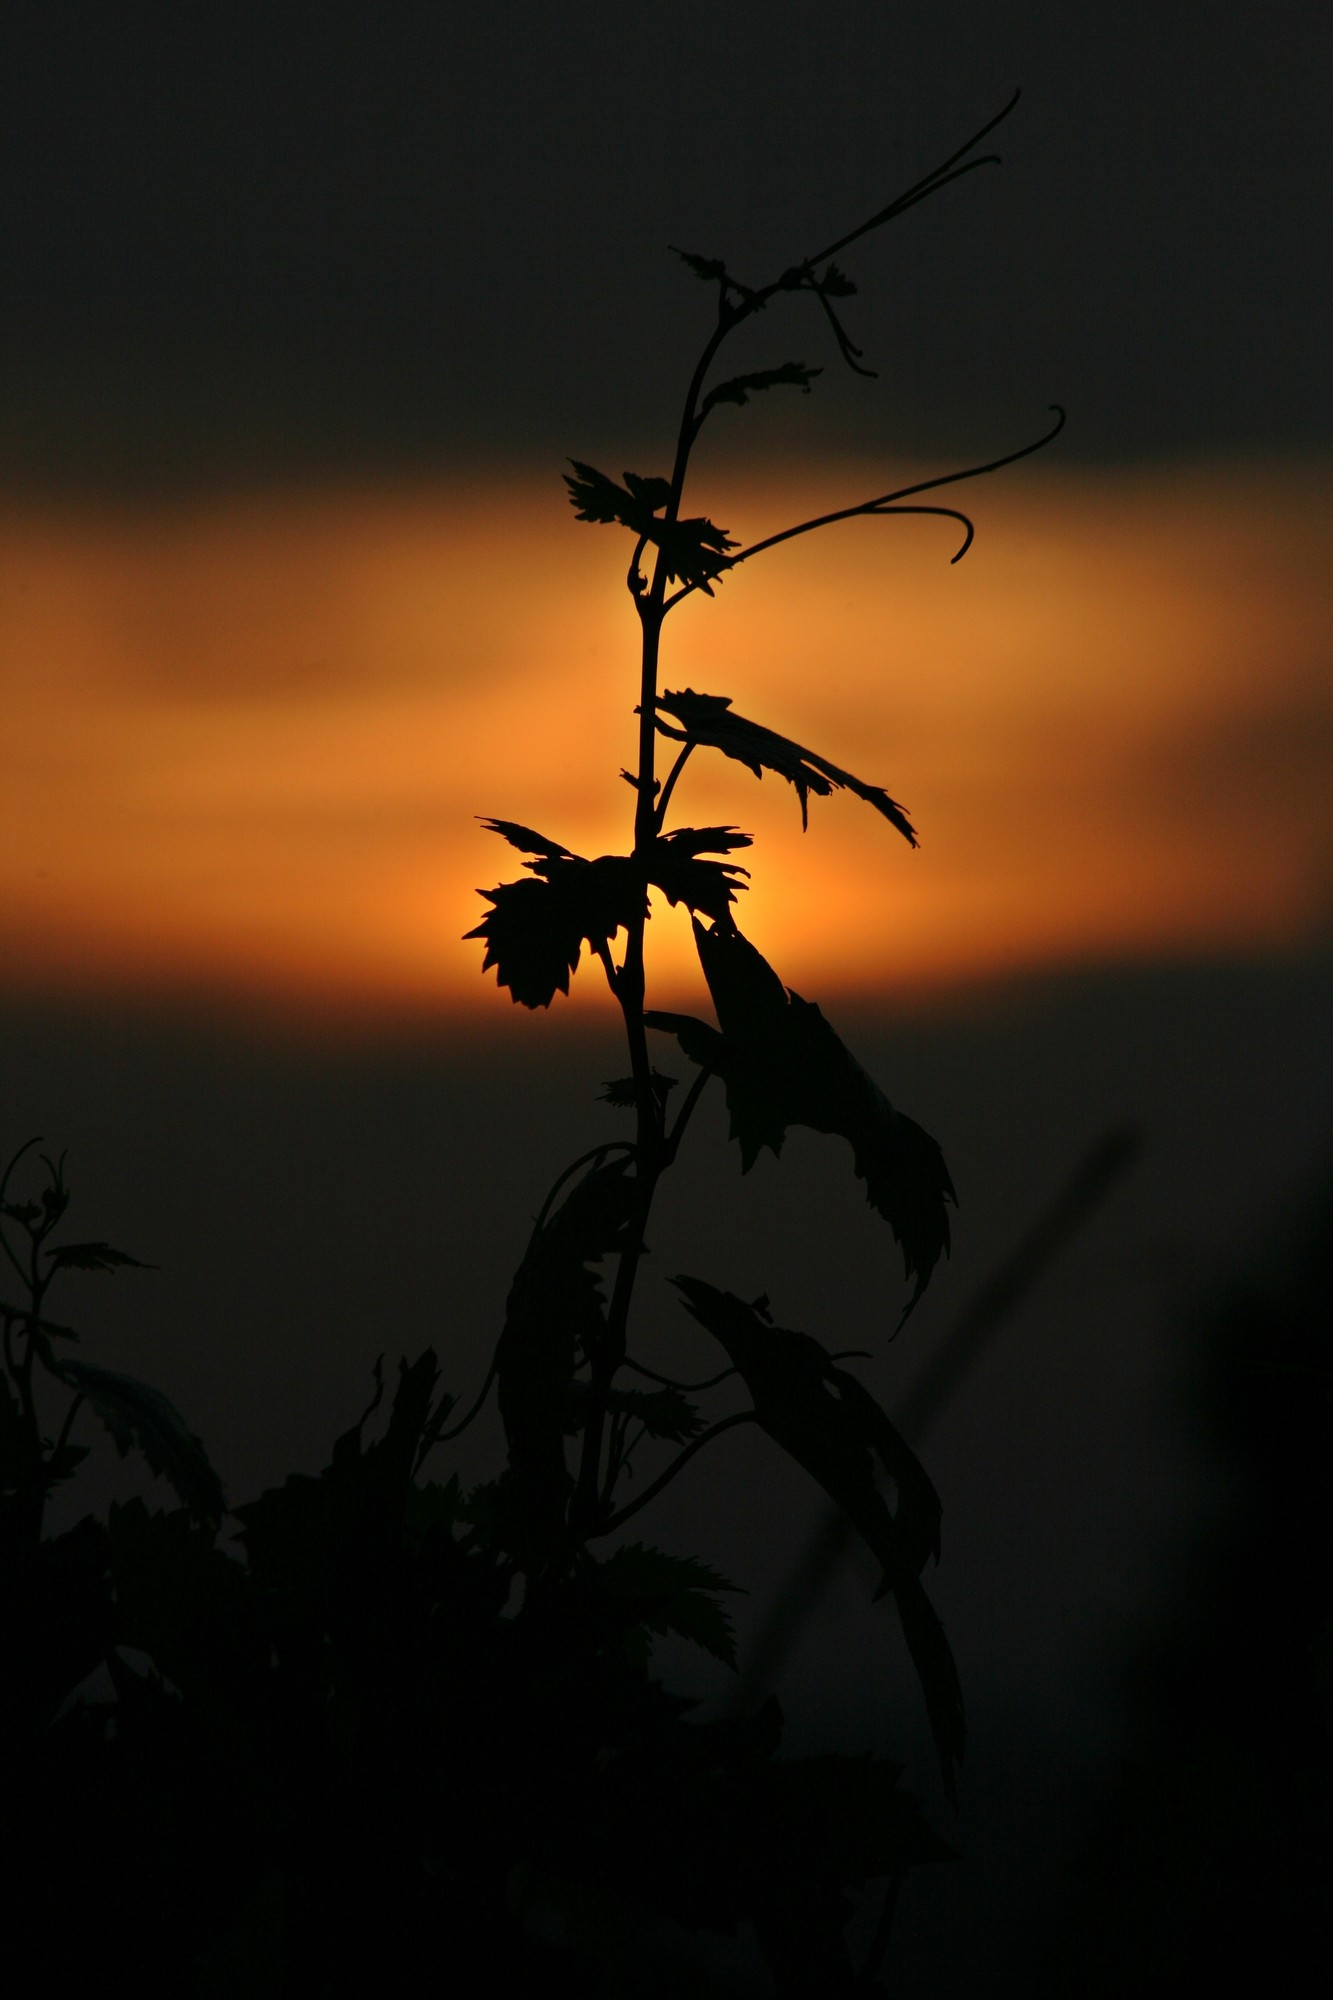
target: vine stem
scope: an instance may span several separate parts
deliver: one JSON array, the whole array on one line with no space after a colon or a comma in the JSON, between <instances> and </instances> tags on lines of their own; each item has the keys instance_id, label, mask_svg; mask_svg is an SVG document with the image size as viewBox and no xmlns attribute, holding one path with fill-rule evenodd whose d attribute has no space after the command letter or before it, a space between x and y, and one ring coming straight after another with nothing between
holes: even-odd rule
<instances>
[{"instance_id":1,"label":"vine stem","mask_svg":"<svg viewBox=\"0 0 1333 2000\"><path fill-rule=\"evenodd\" d=\"M697 1081L669 1138L664 1110L654 1089L646 1036L644 943L647 887L628 927L622 964L616 969L607 950L602 963L623 1017L634 1087L636 1128L633 1201L602 1334L589 1356L588 1412L570 1516L571 1547L618 1524L656 1494L702 1444L749 1415L728 1419L688 1446L671 1468L627 1509L612 1513L613 1490L620 1464L614 1425L603 1463L610 1389L626 1358L629 1315L657 1182L672 1162L707 1075ZM664 827L669 799L692 745L679 755L659 799L655 768L660 641L665 614L695 587L687 583L668 597L668 548L677 527L691 452L701 428L700 398L711 366L726 337L780 293L814 288L828 312L828 301L812 274L814 266L961 176L996 161L993 155L967 161L966 155L1013 110L1017 95L961 148L877 214L758 291L733 284L735 304L723 279L717 322L696 363L682 406L669 490L649 586L638 571L648 538L639 535L625 581L642 629L633 851L646 885L651 852ZM945 508L903 508L897 504L919 492L1011 462L1035 445L987 466L928 482L792 528L750 548L721 567L729 568L778 542L857 513L888 511L956 512ZM848 342L838 335L846 358Z\"/></svg>"},{"instance_id":2,"label":"vine stem","mask_svg":"<svg viewBox=\"0 0 1333 2000\"><path fill-rule=\"evenodd\" d=\"M657 1496L693 1456L724 1433L742 1424L757 1421L754 1410L746 1410L724 1418L690 1442L665 1470L639 1495L618 1512L603 1520L593 1532L598 1535L613 1532Z\"/></svg>"}]
</instances>

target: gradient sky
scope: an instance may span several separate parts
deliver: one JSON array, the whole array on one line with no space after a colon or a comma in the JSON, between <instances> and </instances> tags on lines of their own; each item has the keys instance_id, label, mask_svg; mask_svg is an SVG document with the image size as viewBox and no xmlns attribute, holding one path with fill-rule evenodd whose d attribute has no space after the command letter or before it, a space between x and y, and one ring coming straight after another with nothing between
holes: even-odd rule
<instances>
[{"instance_id":1,"label":"gradient sky","mask_svg":"<svg viewBox=\"0 0 1333 2000\"><path fill-rule=\"evenodd\" d=\"M696 757L678 795L682 815L756 834L742 921L793 987L824 1003L891 1097L941 1138L962 1200L954 1256L874 1385L889 1406L1100 1131L1139 1121L1148 1153L957 1400L929 1455L948 1509L941 1595L976 1727L963 1849L981 1862L929 1919L923 1993L944 1991L957 1956L1043 1935L1053 1906L1034 1860L1090 1789L1087 1742L1120 1764L1119 1666L1199 1531L1201 1462L1182 1433L1183 1302L1281 1215L1326 1143L1333 717L1333 418L1327 246L1333 235L1326 7L1219 8L1214 0L910 0L585 0L527 4L9 0L0 13L0 1048L12 1133L71 1147L80 1223L164 1267L99 1291L95 1357L163 1386L204 1436L237 1496L321 1455L357 1411L378 1349L444 1344L457 1387L480 1381L538 1195L574 1147L617 1128L592 1091L617 1062L594 975L534 1025L479 970L476 893L519 869L473 814L516 817L589 854L624 841L635 663L622 534L576 523L559 482L565 458L658 471L712 303L666 246L719 255L758 280L855 225L1024 90L997 143L1004 157L850 252L849 324L879 379L840 373L818 321L767 315L747 361L824 364L813 395L721 415L694 488L699 506L748 539L815 508L1014 448L1063 402L1070 422L1051 452L962 494L979 532L963 564L940 521L866 522L771 554L668 623L666 683L714 690L904 800L922 833L916 854L855 799L813 800L807 837L787 787ZM804 1133L741 1181L721 1105L706 1098L660 1225L646 1327L670 1363L681 1317L661 1302L675 1256L830 1340L897 1318L900 1266L835 1142ZM805 1518L767 1460L687 1492L682 1541L771 1591ZM885 1727L885 1640L868 1641L859 1584L854 1614L822 1625L783 1700L799 1729ZM655 999L700 998L679 912L652 922ZM339 1047L249 1032L255 1005L378 1028ZM221 1034L192 1007L120 1010L108 991L226 1000ZM1087 977L1040 979L993 1008L996 975L1075 966ZM907 1006L948 986L976 1008Z\"/></svg>"},{"instance_id":2,"label":"gradient sky","mask_svg":"<svg viewBox=\"0 0 1333 2000\"><path fill-rule=\"evenodd\" d=\"M12 984L179 985L346 1008L489 1005L460 934L517 860L474 828L476 811L518 817L589 853L623 844L634 642L614 536L573 522L557 478L566 454L656 471L711 301L665 247L680 242L760 278L879 206L1025 89L995 144L1005 157L853 249L849 324L881 375L868 383L839 368L818 323L769 313L744 364L798 356L826 366L814 392L719 416L695 502L749 537L906 476L991 456L1037 434L1057 397L1071 421L1050 455L971 491L980 540L954 570L941 523L862 524L773 555L668 626L666 684L705 686L903 797L924 833L916 856L846 798L820 804L802 841L791 798L733 768L692 770L679 804L695 820L734 820L761 837L744 921L793 982L900 991L1033 964L1300 945L1327 920L1330 511L1324 68L1312 59L1315 10L1285 9L1281 25L1189 4L1087 17L1053 5L867 6L594 5L576 7L219 10L143 3L105 17L51 3L6 11L1 629L7 725L0 925ZM671 917L653 935L667 981L685 977L688 933Z\"/></svg>"},{"instance_id":3,"label":"gradient sky","mask_svg":"<svg viewBox=\"0 0 1333 2000\"><path fill-rule=\"evenodd\" d=\"M0 915L12 983L201 989L332 1012L509 1008L462 934L484 911L474 892L519 873L518 856L476 826L476 812L521 819L585 854L614 851L630 838L631 797L614 775L633 755L634 619L620 584L627 537L577 523L551 479L213 502L119 513L14 508L3 535L9 836L0 855ZM806 836L790 788L700 752L675 796L683 823L736 823L757 835L740 922L797 988L894 994L1041 965L1301 947L1325 925L1333 852L1333 682L1329 674L1333 480L1217 468L1209 473L1013 473L978 499L979 542L956 568L952 525L909 520L848 524L772 552L667 621L664 684L716 691L902 798L922 834L917 853L849 793L813 802ZM750 537L868 487L877 467L849 462L720 483L718 517ZM663 905L651 932L658 1001L682 1002L697 984L687 922ZM607 1001L595 966L575 987L582 1003Z\"/></svg>"}]
</instances>

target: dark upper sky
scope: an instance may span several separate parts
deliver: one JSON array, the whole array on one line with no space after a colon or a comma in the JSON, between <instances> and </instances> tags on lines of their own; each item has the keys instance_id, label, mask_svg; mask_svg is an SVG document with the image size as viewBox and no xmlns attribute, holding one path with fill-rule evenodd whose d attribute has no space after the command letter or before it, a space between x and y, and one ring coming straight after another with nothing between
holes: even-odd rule
<instances>
[{"instance_id":1,"label":"dark upper sky","mask_svg":"<svg viewBox=\"0 0 1333 2000\"><path fill-rule=\"evenodd\" d=\"M10 0L4 14L3 351L0 479L73 485L423 467L471 456L621 454L669 435L683 372L713 304L665 246L718 254L758 282L846 230L959 145L1022 85L1024 99L997 139L1006 163L954 186L845 258L862 289L848 320L882 377L870 386L829 368L815 395L733 420L789 446L850 442L985 453L1033 433L1054 398L1069 404L1066 462L1319 449L1331 443L1326 265L1333 200L1325 147L1333 104L1323 6L1296 0L1277 10L1141 0L1083 10L1060 0L964 0L951 4L579 0L579 4L208 5L172 0L96 9L59 0ZM814 307L769 317L752 357L834 362Z\"/></svg>"}]
</instances>

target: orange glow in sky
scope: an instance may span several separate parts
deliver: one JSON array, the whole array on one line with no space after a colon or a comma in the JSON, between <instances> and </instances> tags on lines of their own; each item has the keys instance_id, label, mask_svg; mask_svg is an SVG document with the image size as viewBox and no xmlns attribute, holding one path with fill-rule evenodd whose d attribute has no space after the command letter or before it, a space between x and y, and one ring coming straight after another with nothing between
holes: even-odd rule
<instances>
[{"instance_id":1,"label":"orange glow in sky","mask_svg":"<svg viewBox=\"0 0 1333 2000\"><path fill-rule=\"evenodd\" d=\"M589 855L625 847L633 798L616 773L634 757L637 623L622 584L630 537L575 521L554 468L542 477L102 510L11 503L1 509L0 952L12 990L192 990L351 1014L510 1009L464 933L485 911L474 892L520 874L519 856L476 826L477 813L518 819ZM1042 965L1299 945L1326 925L1333 846L1333 476L1310 468L1075 474L1032 467L971 488L978 542L955 568L951 524L913 519L846 524L765 555L667 620L663 683L730 695L739 711L815 748L906 803L922 836L918 853L850 794L812 800L808 835L789 787L698 752L675 795L682 823L735 823L757 836L739 922L791 985L813 997L919 991ZM745 540L885 487L885 469L846 463L701 483L692 501ZM688 920L662 906L650 927L650 1000L698 1001ZM573 997L608 1004L600 970L584 961Z\"/></svg>"}]
</instances>

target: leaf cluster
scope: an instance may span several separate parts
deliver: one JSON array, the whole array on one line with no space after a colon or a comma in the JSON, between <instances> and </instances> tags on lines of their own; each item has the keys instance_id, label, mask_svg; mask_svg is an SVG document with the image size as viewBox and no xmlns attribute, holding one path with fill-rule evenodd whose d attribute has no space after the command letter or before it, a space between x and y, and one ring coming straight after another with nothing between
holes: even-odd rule
<instances>
[{"instance_id":1,"label":"leaf cluster","mask_svg":"<svg viewBox=\"0 0 1333 2000\"><path fill-rule=\"evenodd\" d=\"M8 1774L0 1816L17 1951L40 1940L48 1979L90 1980L114 1934L119 1975L166 1990L407 1991L445 1956L458 1989L610 1994L626 1936L662 1925L723 1936L749 1922L779 1979L785 1957L850 1966L842 1936L846 1887L945 1856L892 1766L853 1758L783 1761L776 1704L749 1720L703 1726L648 1673L652 1636L675 1632L729 1663L735 1642L721 1602L733 1587L709 1565L634 1541L515 1601L513 1566L485 1496L420 1474L447 1407L433 1352L401 1364L387 1424L374 1428L384 1384L317 1476L295 1475L236 1510L241 1546L224 1551L214 1525L185 1509L153 1513L136 1500L47 1543L20 1573L4 1662ZM101 1660L111 1694L69 1706L65 1696ZM667 1432L689 1427L669 1397L644 1396Z\"/></svg>"}]
</instances>

